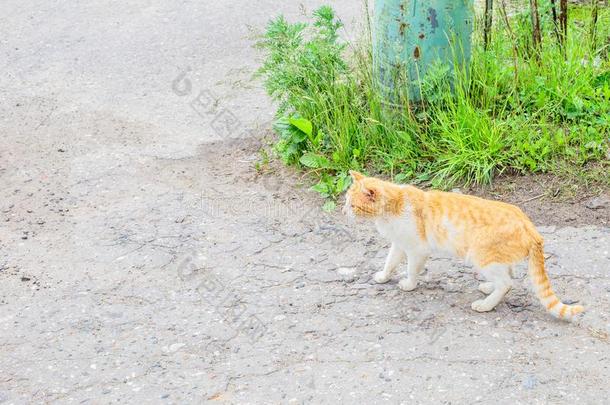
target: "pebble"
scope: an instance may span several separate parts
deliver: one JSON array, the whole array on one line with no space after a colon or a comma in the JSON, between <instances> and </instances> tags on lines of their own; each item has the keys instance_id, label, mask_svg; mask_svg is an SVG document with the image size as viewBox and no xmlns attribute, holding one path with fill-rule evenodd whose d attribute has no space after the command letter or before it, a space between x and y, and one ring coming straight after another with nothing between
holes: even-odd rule
<instances>
[{"instance_id":1,"label":"pebble","mask_svg":"<svg viewBox=\"0 0 610 405\"><path fill-rule=\"evenodd\" d=\"M567 305L571 305L575 304L579 302L578 300L568 299L563 299L562 302Z\"/></svg>"},{"instance_id":2,"label":"pebble","mask_svg":"<svg viewBox=\"0 0 610 405\"><path fill-rule=\"evenodd\" d=\"M610 204L610 200L608 197L604 196L598 196L600 197L595 197L585 202L585 207L594 210L607 208Z\"/></svg>"},{"instance_id":3,"label":"pebble","mask_svg":"<svg viewBox=\"0 0 610 405\"><path fill-rule=\"evenodd\" d=\"M175 343L171 345L170 345L168 349L169 352L175 352L179 350L181 348L185 346L185 344L183 343Z\"/></svg>"},{"instance_id":4,"label":"pebble","mask_svg":"<svg viewBox=\"0 0 610 405\"><path fill-rule=\"evenodd\" d=\"M379 376L379 378L387 382L389 382L392 380L386 376L382 373L380 373Z\"/></svg>"},{"instance_id":5,"label":"pebble","mask_svg":"<svg viewBox=\"0 0 610 405\"><path fill-rule=\"evenodd\" d=\"M528 375L525 379L522 384L525 389L533 389L535 386L537 382L536 377L533 375Z\"/></svg>"},{"instance_id":6,"label":"pebble","mask_svg":"<svg viewBox=\"0 0 610 405\"><path fill-rule=\"evenodd\" d=\"M349 276L354 275L355 271L355 269L354 268L342 267L337 270L340 275Z\"/></svg>"}]
</instances>

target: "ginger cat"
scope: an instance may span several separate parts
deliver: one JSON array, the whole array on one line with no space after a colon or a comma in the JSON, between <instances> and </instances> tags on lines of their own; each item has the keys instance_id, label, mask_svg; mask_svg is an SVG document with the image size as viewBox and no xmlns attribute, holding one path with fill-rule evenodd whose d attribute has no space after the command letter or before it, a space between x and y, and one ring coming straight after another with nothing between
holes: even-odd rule
<instances>
[{"instance_id":1,"label":"ginger cat","mask_svg":"<svg viewBox=\"0 0 610 405\"><path fill-rule=\"evenodd\" d=\"M423 271L425 263L432 252L445 252L464 259L468 263L473 264L488 282L480 284L479 290L488 296L471 304L472 309L479 312L492 311L512 287L511 270L514 264L529 259L529 273L540 301L551 314L560 319L568 320L585 309L580 305L565 305L557 298L551 287L544 265L543 239L527 216L516 206L466 195L435 191L426 192L412 186L395 184L350 171L353 182L347 193L344 211L349 215L374 220L379 233L392 242L383 270L373 276L377 283L386 283L406 254L408 259L407 278L403 278L398 285L403 291L411 291L416 287L418 275Z\"/></svg>"}]
</instances>

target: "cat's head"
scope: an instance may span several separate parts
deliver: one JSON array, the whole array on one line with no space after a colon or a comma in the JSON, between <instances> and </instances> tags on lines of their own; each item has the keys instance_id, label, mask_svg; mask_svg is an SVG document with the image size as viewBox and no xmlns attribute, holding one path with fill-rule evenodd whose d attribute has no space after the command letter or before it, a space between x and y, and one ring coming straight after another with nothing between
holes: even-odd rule
<instances>
[{"instance_id":1,"label":"cat's head","mask_svg":"<svg viewBox=\"0 0 610 405\"><path fill-rule=\"evenodd\" d=\"M343 212L352 217L369 218L376 218L391 215L400 215L404 202L403 197L399 187L391 183L375 178L365 176L357 171L349 171L353 181L346 194L346 201Z\"/></svg>"}]
</instances>

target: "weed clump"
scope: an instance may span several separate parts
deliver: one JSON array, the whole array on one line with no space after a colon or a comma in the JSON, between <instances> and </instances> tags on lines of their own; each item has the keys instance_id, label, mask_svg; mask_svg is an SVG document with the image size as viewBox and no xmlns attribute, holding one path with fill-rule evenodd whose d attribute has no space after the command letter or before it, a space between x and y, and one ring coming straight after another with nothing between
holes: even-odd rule
<instances>
[{"instance_id":1,"label":"weed clump","mask_svg":"<svg viewBox=\"0 0 610 405\"><path fill-rule=\"evenodd\" d=\"M520 172L548 172L564 166L579 167L590 161L607 160L610 125L610 9L597 11L595 36L590 36L586 12L578 9L570 22L567 39L558 45L550 18L542 18L542 43L534 48L531 43L531 29L527 12L510 17L510 26L499 18L485 50L478 29L473 36L472 57L467 71L437 66L419 83L424 102L413 104L404 96L390 106L378 85L373 69L370 26L357 44L342 42L338 33L342 25L328 5L313 12L311 23L289 23L281 16L271 21L258 45L266 54L259 72L271 97L278 102L277 121L273 127L280 137L274 150L285 163L300 166L316 174L319 182L312 188L332 200L349 186L348 169L356 169L389 176L395 180L425 183L438 188L447 188L460 184L489 184L496 175L506 170Z\"/></svg>"}]
</instances>

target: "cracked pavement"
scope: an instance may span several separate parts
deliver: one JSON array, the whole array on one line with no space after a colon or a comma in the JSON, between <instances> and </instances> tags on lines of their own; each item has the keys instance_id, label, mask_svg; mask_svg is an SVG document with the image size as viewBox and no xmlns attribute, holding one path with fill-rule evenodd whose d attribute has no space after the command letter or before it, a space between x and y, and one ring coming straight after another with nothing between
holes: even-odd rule
<instances>
[{"instance_id":1,"label":"cracked pavement","mask_svg":"<svg viewBox=\"0 0 610 405\"><path fill-rule=\"evenodd\" d=\"M338 214L323 214L319 199L300 185L300 175L285 169L278 174L259 175L254 168L261 139L274 110L257 83L248 80L257 63L247 25L260 29L270 16L283 12L293 18L299 13L297 5L239 1L228 3L129 1L117 8L114 2L102 1L87 5L45 1L3 2L1 15L0 149L0 403L199 403L209 401L228 403L603 403L610 392L610 315L610 228L597 226L560 228L538 224L546 240L548 270L559 298L583 302L588 312L571 325L548 316L529 289L523 265L516 272L515 287L495 311L481 315L470 310L470 303L480 297L471 269L441 256L430 261L420 286L410 294L398 290L395 280L385 285L372 284L371 275L382 266L387 245L370 226L349 223ZM353 32L360 10L344 0L332 2ZM220 125L217 118L223 110L238 120ZM308 10L321 2L305 1Z\"/></svg>"}]
</instances>

